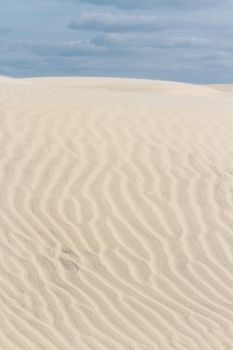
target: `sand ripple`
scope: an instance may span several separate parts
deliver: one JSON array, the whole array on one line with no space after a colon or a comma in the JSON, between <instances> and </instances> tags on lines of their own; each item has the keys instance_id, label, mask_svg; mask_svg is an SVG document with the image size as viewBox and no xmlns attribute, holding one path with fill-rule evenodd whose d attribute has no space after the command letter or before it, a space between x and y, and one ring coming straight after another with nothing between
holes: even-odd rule
<instances>
[{"instance_id":1,"label":"sand ripple","mask_svg":"<svg viewBox=\"0 0 233 350\"><path fill-rule=\"evenodd\" d=\"M1 309L0 332L0 350L228 350L233 349L233 124L233 99L229 89L204 87L175 83L124 79L48 78L15 80L0 77L0 305Z\"/></svg>"}]
</instances>

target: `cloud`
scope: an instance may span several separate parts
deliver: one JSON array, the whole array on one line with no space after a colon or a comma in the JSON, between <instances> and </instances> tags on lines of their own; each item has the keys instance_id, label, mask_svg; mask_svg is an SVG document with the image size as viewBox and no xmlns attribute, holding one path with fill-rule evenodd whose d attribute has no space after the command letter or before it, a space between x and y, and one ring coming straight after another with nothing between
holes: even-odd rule
<instances>
[{"instance_id":1,"label":"cloud","mask_svg":"<svg viewBox=\"0 0 233 350\"><path fill-rule=\"evenodd\" d=\"M89 57L96 58L101 57L105 60L107 60L106 55L109 57L116 57L129 58L146 56L148 52L156 54L156 50L162 50L191 49L196 49L205 48L209 43L208 39L200 37L190 36L192 37L165 37L155 36L152 34L144 34L140 35L132 33L127 33L123 34L119 33L103 33L92 38L84 40L57 42L53 43L49 42L19 41L13 42L4 47L0 51L10 52L18 57L25 56L41 57L54 58L65 57L69 58L76 57Z\"/></svg>"},{"instance_id":2,"label":"cloud","mask_svg":"<svg viewBox=\"0 0 233 350\"><path fill-rule=\"evenodd\" d=\"M206 53L200 53L198 54L196 53L184 55L184 57L182 57L182 60L188 62L186 61L195 62L200 62L198 63L204 65L211 63L216 62L220 63L221 62L222 64L227 62L229 61L233 66L233 60L232 62L233 57L233 53L232 53L225 51L221 51L217 50L219 51L210 51Z\"/></svg>"},{"instance_id":3,"label":"cloud","mask_svg":"<svg viewBox=\"0 0 233 350\"><path fill-rule=\"evenodd\" d=\"M145 9L160 8L158 7L165 8L171 8L174 10L190 10L202 8L210 6L217 6L220 2L217 0L143 0L103 0L79 0L76 2L84 3L88 3L96 5L115 6L113 7L128 9ZM222 6L223 4L230 3L230 0L222 0L220 4Z\"/></svg>"},{"instance_id":4,"label":"cloud","mask_svg":"<svg viewBox=\"0 0 233 350\"><path fill-rule=\"evenodd\" d=\"M148 14L149 13L141 14L130 13L125 11L117 12L101 12L81 13L76 20L72 20L67 27L72 30L112 33L145 33L146 36L148 32L166 31L171 30L175 33L179 31L184 33L188 31L191 33L205 32L206 34L211 31L217 33L220 31L224 34L232 30L232 23L233 17L227 18L225 13L220 15L219 11L215 11L215 15L207 19L205 11L194 16L193 13L179 14L175 15L164 11L158 15Z\"/></svg>"},{"instance_id":5,"label":"cloud","mask_svg":"<svg viewBox=\"0 0 233 350\"><path fill-rule=\"evenodd\" d=\"M0 25L0 37L3 36L4 36L10 33L11 32L11 28L7 27L1 27Z\"/></svg>"},{"instance_id":6,"label":"cloud","mask_svg":"<svg viewBox=\"0 0 233 350\"><path fill-rule=\"evenodd\" d=\"M18 76L70 75L99 76L118 76L157 79L175 80L179 81L206 82L214 81L216 76L220 77L218 81L229 81L233 78L232 71L232 56L221 52L216 57L214 49L211 55L207 54L212 50L208 50L203 49L205 38L191 37L174 37L154 38L153 47L149 46L153 35L141 35L136 42L137 37L134 33L120 34L110 34L102 33L93 39L77 41L50 43L52 42L17 41L9 43L3 47L0 45L0 72L5 75ZM197 50L200 44L201 50ZM110 41L104 43L107 39ZM113 41L118 40L116 44ZM173 50L172 54L169 50Z\"/></svg>"},{"instance_id":7,"label":"cloud","mask_svg":"<svg viewBox=\"0 0 233 350\"><path fill-rule=\"evenodd\" d=\"M140 35L131 33L122 35L118 33L109 33L107 34L102 34L98 35L91 40L92 44L97 45L109 47L126 48L138 48L139 50L143 48L162 49L188 48L200 48L204 47L206 48L210 41L206 38L193 36L187 37L167 37L155 36L151 34L144 35Z\"/></svg>"},{"instance_id":8,"label":"cloud","mask_svg":"<svg viewBox=\"0 0 233 350\"><path fill-rule=\"evenodd\" d=\"M108 13L84 13L75 21L71 21L67 28L78 30L102 31L105 32L131 32L139 31L143 32L160 30L166 27L167 23L162 19L155 16L135 15L116 14Z\"/></svg>"},{"instance_id":9,"label":"cloud","mask_svg":"<svg viewBox=\"0 0 233 350\"><path fill-rule=\"evenodd\" d=\"M172 79L194 82L233 80L232 64L233 60L232 38L233 30L233 12L229 5L231 0L64 0L38 0L36 4L34 0L0 0L1 5L0 18L0 74L25 75L105 75L143 77L154 79ZM7 35L11 30L4 27L11 26L13 32ZM70 23L67 31L67 25L72 18Z\"/></svg>"},{"instance_id":10,"label":"cloud","mask_svg":"<svg viewBox=\"0 0 233 350\"><path fill-rule=\"evenodd\" d=\"M73 57L94 55L105 54L107 49L102 46L98 46L88 40L81 40L77 41L72 41L52 43L48 42L21 41L12 42L5 47L3 51L13 52L17 53L17 56L21 55L32 54L42 56L53 57L51 56L58 57Z\"/></svg>"}]
</instances>

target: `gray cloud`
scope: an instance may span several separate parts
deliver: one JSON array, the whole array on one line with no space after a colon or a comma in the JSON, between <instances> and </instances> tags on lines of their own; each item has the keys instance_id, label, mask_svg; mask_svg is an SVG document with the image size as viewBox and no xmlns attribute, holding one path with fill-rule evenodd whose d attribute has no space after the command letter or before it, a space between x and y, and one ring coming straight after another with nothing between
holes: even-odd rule
<instances>
[{"instance_id":1,"label":"gray cloud","mask_svg":"<svg viewBox=\"0 0 233 350\"><path fill-rule=\"evenodd\" d=\"M109 32L124 32L139 31L143 32L160 30L168 26L165 20L155 16L143 15L133 15L105 13L84 13L79 16L78 20L69 22L68 28L72 29L81 30L79 29L86 30ZM172 25L172 23L169 24Z\"/></svg>"},{"instance_id":2,"label":"gray cloud","mask_svg":"<svg viewBox=\"0 0 233 350\"><path fill-rule=\"evenodd\" d=\"M191 37L167 37L155 36L151 34L144 35L134 34L129 33L124 35L117 33L110 33L106 34L102 34L98 35L91 40L92 44L99 45L108 47L129 48L136 48L140 49L145 48L150 48L154 49L158 48L163 49L188 48L205 48L210 44L208 39L203 37L189 36Z\"/></svg>"},{"instance_id":3,"label":"gray cloud","mask_svg":"<svg viewBox=\"0 0 233 350\"><path fill-rule=\"evenodd\" d=\"M128 33L123 35L119 33L103 33L89 39L83 40L58 42L52 43L44 41L39 42L29 41L18 41L3 45L0 50L0 53L8 52L13 57L14 55L19 58L24 56L34 58L35 60L40 59L37 57L48 57L46 58L59 57L69 58L76 57L91 57L95 58L102 57L106 62L108 57L125 57L125 59L135 57L142 57L148 55L148 53L155 54L156 50L167 50L186 49L188 48L194 50L204 48L209 44L208 39L200 37L165 37L155 36L151 34L143 35L145 34L140 35L132 33Z\"/></svg>"},{"instance_id":4,"label":"gray cloud","mask_svg":"<svg viewBox=\"0 0 233 350\"><path fill-rule=\"evenodd\" d=\"M206 53L196 53L184 55L184 57L182 57L182 61L191 62L195 62L199 64L205 65L210 63L213 64L213 63L224 64L227 62L231 63L232 67L233 65L233 53L228 52L224 51L213 51L213 50Z\"/></svg>"},{"instance_id":5,"label":"gray cloud","mask_svg":"<svg viewBox=\"0 0 233 350\"><path fill-rule=\"evenodd\" d=\"M4 36L10 33L11 32L11 28L7 27L1 27L0 25L0 37L3 36Z\"/></svg>"},{"instance_id":6,"label":"gray cloud","mask_svg":"<svg viewBox=\"0 0 233 350\"><path fill-rule=\"evenodd\" d=\"M22 41L12 42L8 47L7 51L16 52L25 54L28 53L43 56L65 57L93 55L106 54L106 47L96 45L88 40L80 40L78 41L58 42L54 43L44 42Z\"/></svg>"},{"instance_id":7,"label":"gray cloud","mask_svg":"<svg viewBox=\"0 0 233 350\"><path fill-rule=\"evenodd\" d=\"M193 13L180 14L180 13L175 16L170 13L165 14L164 12L159 15L155 15L146 13L142 14L138 14L130 12L121 11L120 13L112 12L103 12L99 12L81 13L76 20L72 20L68 25L67 28L75 31L76 30L80 32L84 30L86 31L112 33L144 33L146 36L148 32L165 31L171 30L177 32L179 31L184 32L190 31L190 33L203 31L206 33L210 31L223 34L231 33L232 27L233 16L229 18L225 14L219 15L218 11L215 11L215 14L207 20L205 12L197 14L199 15L194 17ZM197 33L192 35L197 36Z\"/></svg>"},{"instance_id":8,"label":"gray cloud","mask_svg":"<svg viewBox=\"0 0 233 350\"><path fill-rule=\"evenodd\" d=\"M112 1L106 0L77 0L77 2L84 3L88 3L98 5L113 6L118 8L131 9L145 9L160 8L158 7L165 8L170 8L174 10L190 10L208 7L209 6L215 6L219 5L221 6L224 4L230 3L230 0L222 0L221 3L217 0L143 0L145 1L139 0L110 0Z\"/></svg>"},{"instance_id":9,"label":"gray cloud","mask_svg":"<svg viewBox=\"0 0 233 350\"><path fill-rule=\"evenodd\" d=\"M0 75L28 76L41 75L74 75L125 76L197 82L216 82L233 81L232 57L233 13L231 6L232 0L67 0L30 0L0 0L1 5L0 20ZM12 27L12 33L8 34L10 30L6 27ZM67 23L72 20L69 25L67 31Z\"/></svg>"}]
</instances>

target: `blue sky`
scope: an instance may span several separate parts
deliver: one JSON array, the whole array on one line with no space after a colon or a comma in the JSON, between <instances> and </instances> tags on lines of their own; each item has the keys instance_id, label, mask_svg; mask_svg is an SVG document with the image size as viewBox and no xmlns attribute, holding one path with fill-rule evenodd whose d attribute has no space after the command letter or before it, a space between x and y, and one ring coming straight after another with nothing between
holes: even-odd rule
<instances>
[{"instance_id":1,"label":"blue sky","mask_svg":"<svg viewBox=\"0 0 233 350\"><path fill-rule=\"evenodd\" d=\"M170 80L198 83L212 83L233 82L233 0L71 0L0 0L0 75L20 77L33 76L112 76Z\"/></svg>"}]
</instances>

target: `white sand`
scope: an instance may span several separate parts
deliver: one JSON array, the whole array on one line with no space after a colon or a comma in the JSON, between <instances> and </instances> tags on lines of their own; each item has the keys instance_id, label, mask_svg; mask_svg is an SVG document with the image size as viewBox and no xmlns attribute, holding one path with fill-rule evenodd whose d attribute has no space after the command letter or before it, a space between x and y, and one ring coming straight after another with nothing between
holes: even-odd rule
<instances>
[{"instance_id":1,"label":"white sand","mask_svg":"<svg viewBox=\"0 0 233 350\"><path fill-rule=\"evenodd\" d=\"M229 350L233 349L233 95L229 93L231 87L209 87L167 82L119 79L65 78L12 79L0 78L0 312L0 350Z\"/></svg>"}]
</instances>

